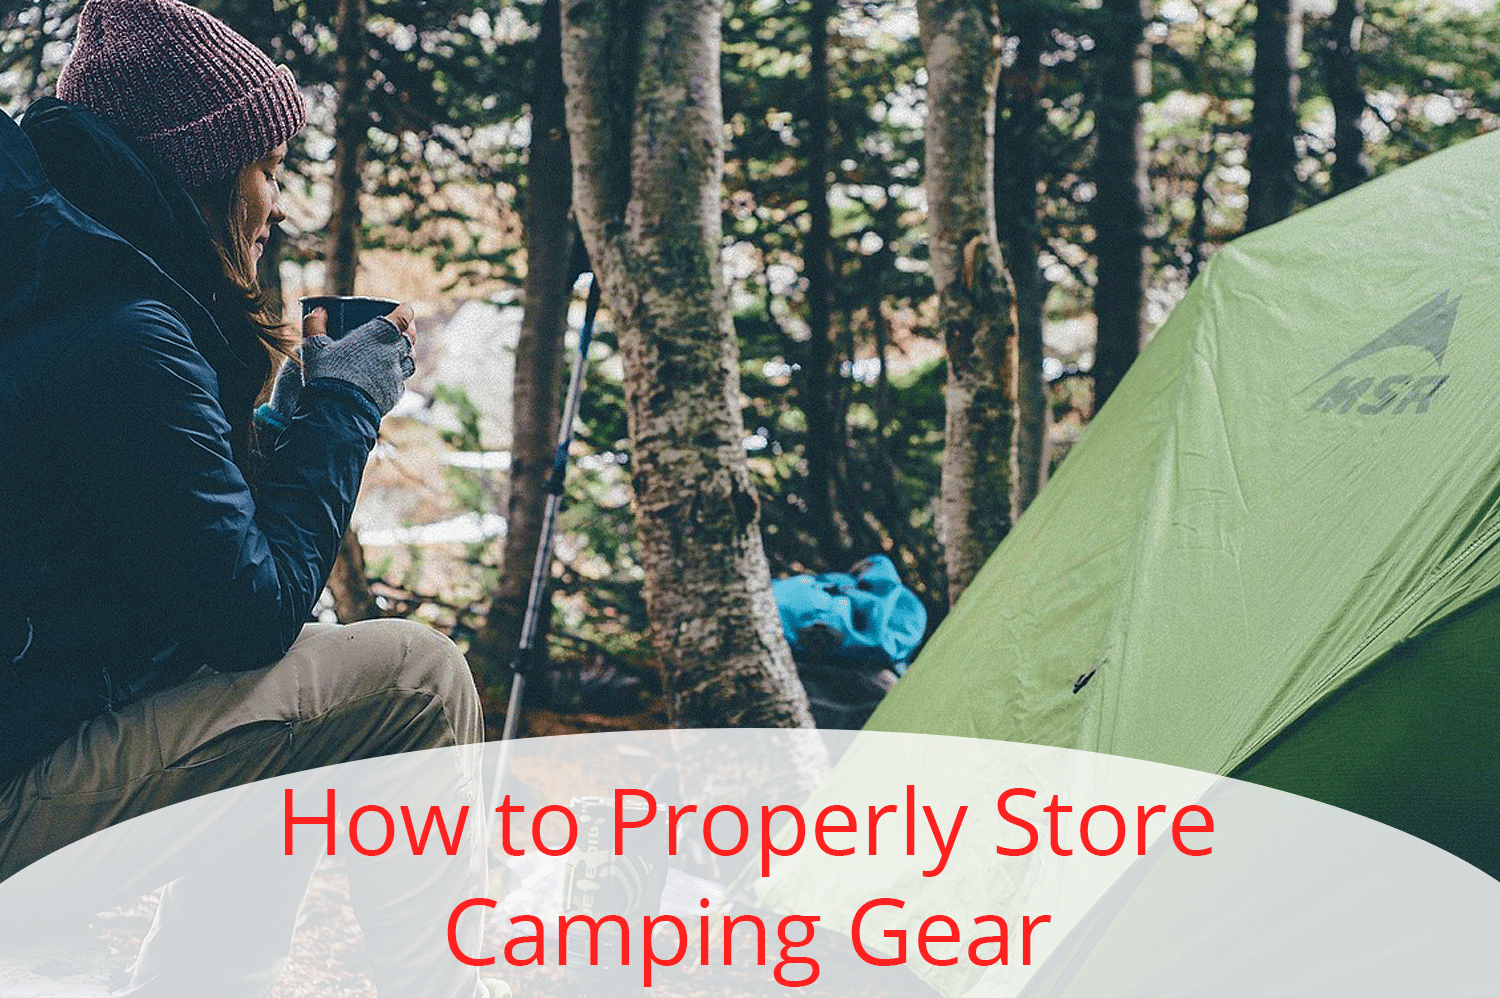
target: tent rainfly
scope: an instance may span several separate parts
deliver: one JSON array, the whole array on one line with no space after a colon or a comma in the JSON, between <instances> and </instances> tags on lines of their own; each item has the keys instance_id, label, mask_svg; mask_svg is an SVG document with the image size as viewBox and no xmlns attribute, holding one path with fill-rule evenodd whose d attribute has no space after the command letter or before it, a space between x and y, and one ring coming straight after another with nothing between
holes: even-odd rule
<instances>
[{"instance_id":1,"label":"tent rainfly","mask_svg":"<svg viewBox=\"0 0 1500 998\"><path fill-rule=\"evenodd\" d=\"M1412 832L1500 878L1500 458L1500 134L1488 135L1424 159L1228 246L1212 259L1046 489L990 560L868 728L1012 740L1129 756L1241 778L1320 800Z\"/></svg>"}]
</instances>

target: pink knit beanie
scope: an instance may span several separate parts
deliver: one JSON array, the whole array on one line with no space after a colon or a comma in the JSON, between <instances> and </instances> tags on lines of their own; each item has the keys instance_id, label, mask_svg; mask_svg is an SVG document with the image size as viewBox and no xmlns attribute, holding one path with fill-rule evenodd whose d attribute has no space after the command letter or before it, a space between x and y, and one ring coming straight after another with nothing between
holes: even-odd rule
<instances>
[{"instance_id":1,"label":"pink knit beanie","mask_svg":"<svg viewBox=\"0 0 1500 998\"><path fill-rule=\"evenodd\" d=\"M62 72L56 89L59 99L88 108L123 134L138 141L155 153L187 187L198 187L233 175L297 133L306 122L305 106L291 74L218 19L179 0L89 0L82 12L72 53Z\"/></svg>"}]
</instances>

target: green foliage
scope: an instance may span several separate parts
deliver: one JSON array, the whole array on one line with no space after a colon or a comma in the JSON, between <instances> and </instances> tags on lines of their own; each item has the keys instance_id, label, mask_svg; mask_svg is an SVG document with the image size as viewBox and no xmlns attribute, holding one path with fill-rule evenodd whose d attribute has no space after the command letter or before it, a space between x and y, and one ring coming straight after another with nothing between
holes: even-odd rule
<instances>
[{"instance_id":1,"label":"green foliage","mask_svg":"<svg viewBox=\"0 0 1500 998\"><path fill-rule=\"evenodd\" d=\"M554 649L559 653L577 655L582 648L639 665L650 657L642 571L635 557L633 516L631 506L629 442L618 345L612 329L602 327L595 330L579 408L579 417L565 485L567 495L559 516L559 529L570 537L569 554L553 575L563 610L561 627L554 627Z\"/></svg>"},{"instance_id":2,"label":"green foliage","mask_svg":"<svg viewBox=\"0 0 1500 998\"><path fill-rule=\"evenodd\" d=\"M1497 126L1500 121L1500 88L1496 82L1495 66L1500 65L1500 22L1492 9L1479 15L1427 0L1383 0L1369 5L1360 61L1368 78L1379 85L1372 89L1371 114L1377 121L1369 129L1372 167L1377 174Z\"/></svg>"},{"instance_id":3,"label":"green foliage","mask_svg":"<svg viewBox=\"0 0 1500 998\"><path fill-rule=\"evenodd\" d=\"M30 102L54 90L58 73L68 50L82 5L78 0L42 0L35 3L12 2L0 7L0 110L17 118Z\"/></svg>"},{"instance_id":4,"label":"green foliage","mask_svg":"<svg viewBox=\"0 0 1500 998\"><path fill-rule=\"evenodd\" d=\"M565 483L565 500L560 511L552 583L556 616L547 636L551 661L597 655L639 665L649 657L648 630L640 569L634 558L634 532L630 505L628 443L620 368L613 332L601 329L595 336ZM467 579L462 592L473 595L473 601L454 608L454 624L460 631L477 624L501 571L497 544L468 544L464 559ZM481 515L503 509L502 496L491 473L452 467L445 469L448 490L459 508ZM479 411L464 391L440 385L433 389L433 401L450 406L458 428L441 433L446 443L457 451L483 451ZM525 564L509 569L529 575L533 565L529 553Z\"/></svg>"},{"instance_id":5,"label":"green foliage","mask_svg":"<svg viewBox=\"0 0 1500 998\"><path fill-rule=\"evenodd\" d=\"M903 361L903 352L932 353L915 345L933 334L916 320L917 310L932 294L921 214L921 68L912 6L888 1L842 6L830 20L828 102L834 334L838 364L832 409L837 425L808 427L803 409L809 354L804 250L809 227L806 145L811 4L740 0L726 10L722 72L727 126L725 230L731 297L742 358L741 379L752 471L760 492L767 552L774 575L848 568L823 564L806 515L807 466L803 456L809 433L842 441L841 512L859 555L887 550L921 591L941 576L935 546L910 523L931 505L922 475L890 474L884 454L906 452L913 425L921 423L920 402L886 382L877 390L875 373ZM935 454L923 455L934 470Z\"/></svg>"},{"instance_id":6,"label":"green foliage","mask_svg":"<svg viewBox=\"0 0 1500 998\"><path fill-rule=\"evenodd\" d=\"M441 438L452 448L460 451L479 452L484 450L480 423L482 414L465 391L439 384L433 387L431 395L434 402L452 406L458 426L457 430L441 430Z\"/></svg>"}]
</instances>

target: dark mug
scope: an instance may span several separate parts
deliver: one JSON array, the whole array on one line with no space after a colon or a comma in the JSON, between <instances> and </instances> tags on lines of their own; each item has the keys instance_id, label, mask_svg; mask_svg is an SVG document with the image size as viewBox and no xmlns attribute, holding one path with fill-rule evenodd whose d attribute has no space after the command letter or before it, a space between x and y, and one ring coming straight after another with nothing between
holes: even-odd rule
<instances>
[{"instance_id":1,"label":"dark mug","mask_svg":"<svg viewBox=\"0 0 1500 998\"><path fill-rule=\"evenodd\" d=\"M330 339L337 339L354 329L376 318L387 316L399 306L399 302L385 299L359 296L310 296L301 299L302 313L304 318L315 309L322 308L327 312L327 324L326 333Z\"/></svg>"}]
</instances>

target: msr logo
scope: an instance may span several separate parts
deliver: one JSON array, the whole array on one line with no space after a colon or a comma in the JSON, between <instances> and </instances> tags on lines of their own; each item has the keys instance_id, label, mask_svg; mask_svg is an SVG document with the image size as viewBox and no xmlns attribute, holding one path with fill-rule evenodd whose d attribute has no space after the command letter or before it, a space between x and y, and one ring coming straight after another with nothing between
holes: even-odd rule
<instances>
[{"instance_id":1,"label":"msr logo","mask_svg":"<svg viewBox=\"0 0 1500 998\"><path fill-rule=\"evenodd\" d=\"M1421 349L1441 367L1448 346L1461 296L1450 297L1450 292L1444 291L1333 366L1304 390L1309 390L1351 366L1360 365L1364 370L1342 376L1325 390L1310 408L1317 411L1347 413L1354 411L1364 414L1426 412L1435 396L1448 380L1448 374L1384 373L1366 374L1367 366L1360 363L1370 357L1403 347Z\"/></svg>"}]
</instances>

